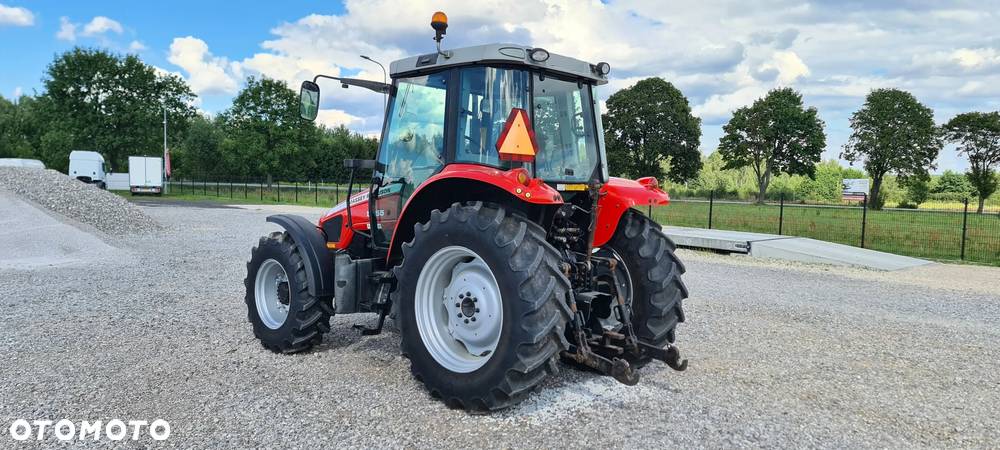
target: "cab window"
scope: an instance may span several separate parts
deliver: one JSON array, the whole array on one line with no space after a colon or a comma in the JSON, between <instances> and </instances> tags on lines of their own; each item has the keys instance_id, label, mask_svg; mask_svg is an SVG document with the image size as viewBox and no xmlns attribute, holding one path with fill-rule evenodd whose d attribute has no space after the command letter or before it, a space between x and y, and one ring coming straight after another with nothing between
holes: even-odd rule
<instances>
[{"instance_id":1,"label":"cab window","mask_svg":"<svg viewBox=\"0 0 1000 450\"><path fill-rule=\"evenodd\" d=\"M512 109L519 108L529 111L530 77L526 71L485 67L472 67L461 70L458 110L456 149L455 162L473 163L505 168L510 163L500 160L496 147L496 142Z\"/></svg>"}]
</instances>

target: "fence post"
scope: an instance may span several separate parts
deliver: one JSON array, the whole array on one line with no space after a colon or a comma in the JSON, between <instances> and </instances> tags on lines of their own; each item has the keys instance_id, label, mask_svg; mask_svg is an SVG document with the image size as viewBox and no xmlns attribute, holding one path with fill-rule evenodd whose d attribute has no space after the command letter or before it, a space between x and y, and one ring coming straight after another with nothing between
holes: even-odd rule
<instances>
[{"instance_id":1,"label":"fence post","mask_svg":"<svg viewBox=\"0 0 1000 450\"><path fill-rule=\"evenodd\" d=\"M246 200L248 197L248 177L246 174L244 177L244 196Z\"/></svg>"},{"instance_id":2,"label":"fence post","mask_svg":"<svg viewBox=\"0 0 1000 450\"><path fill-rule=\"evenodd\" d=\"M783 231L783 219L784 199L784 195L783 191L780 195L779 218L779 226L778 235L782 235Z\"/></svg>"},{"instance_id":3,"label":"fence post","mask_svg":"<svg viewBox=\"0 0 1000 450\"><path fill-rule=\"evenodd\" d=\"M318 184L315 182L313 182L314 190L314 203L317 204L318 204Z\"/></svg>"},{"instance_id":4,"label":"fence post","mask_svg":"<svg viewBox=\"0 0 1000 450\"><path fill-rule=\"evenodd\" d=\"M967 235L967 227L968 207L969 199L966 197L964 200L964 207L962 229L962 235L961 246L960 259L965 260L966 239Z\"/></svg>"},{"instance_id":5,"label":"fence post","mask_svg":"<svg viewBox=\"0 0 1000 450\"><path fill-rule=\"evenodd\" d=\"M298 183L296 180L294 183L294 194L295 202L298 203Z\"/></svg>"},{"instance_id":6,"label":"fence post","mask_svg":"<svg viewBox=\"0 0 1000 450\"><path fill-rule=\"evenodd\" d=\"M221 196L220 185L220 181L218 177L216 175L216 196L219 197Z\"/></svg>"},{"instance_id":7,"label":"fence post","mask_svg":"<svg viewBox=\"0 0 1000 450\"><path fill-rule=\"evenodd\" d=\"M335 199L335 204L339 203L339 183L334 183Z\"/></svg>"},{"instance_id":8,"label":"fence post","mask_svg":"<svg viewBox=\"0 0 1000 450\"><path fill-rule=\"evenodd\" d=\"M230 191L229 191L231 200L234 196L233 191L233 181L231 175L230 178L230 183L229 181L230 187Z\"/></svg>"},{"instance_id":9,"label":"fence post","mask_svg":"<svg viewBox=\"0 0 1000 450\"><path fill-rule=\"evenodd\" d=\"M202 173L203 179L203 195L206 196L207 196L207 178L204 173L203 175Z\"/></svg>"},{"instance_id":10,"label":"fence post","mask_svg":"<svg viewBox=\"0 0 1000 450\"><path fill-rule=\"evenodd\" d=\"M712 229L713 212L714 202L714 190L711 190L710 193L709 211L708 218L708 229Z\"/></svg>"},{"instance_id":11,"label":"fence post","mask_svg":"<svg viewBox=\"0 0 1000 450\"><path fill-rule=\"evenodd\" d=\"M260 201L263 202L263 200L264 184L263 179L261 179L259 183L260 191Z\"/></svg>"},{"instance_id":12,"label":"fence post","mask_svg":"<svg viewBox=\"0 0 1000 450\"><path fill-rule=\"evenodd\" d=\"M863 201L863 212L861 232L861 248L865 248L866 223L867 221L868 199L868 194L865 194Z\"/></svg>"},{"instance_id":13,"label":"fence post","mask_svg":"<svg viewBox=\"0 0 1000 450\"><path fill-rule=\"evenodd\" d=\"M277 202L280 203L281 201L281 191L280 180L276 180L277 198Z\"/></svg>"}]
</instances>

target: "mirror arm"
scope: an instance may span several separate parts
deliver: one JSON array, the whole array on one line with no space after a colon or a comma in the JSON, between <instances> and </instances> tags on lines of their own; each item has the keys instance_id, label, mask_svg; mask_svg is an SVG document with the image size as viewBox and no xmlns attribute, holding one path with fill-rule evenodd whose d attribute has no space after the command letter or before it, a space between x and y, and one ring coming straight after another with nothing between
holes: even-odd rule
<instances>
[{"instance_id":1,"label":"mirror arm","mask_svg":"<svg viewBox=\"0 0 1000 450\"><path fill-rule=\"evenodd\" d=\"M391 85L386 83L368 80L329 76L320 74L313 77L314 84L318 79L323 78L339 81L346 86L355 86L365 88L375 92L385 94L389 93L392 87Z\"/></svg>"}]
</instances>

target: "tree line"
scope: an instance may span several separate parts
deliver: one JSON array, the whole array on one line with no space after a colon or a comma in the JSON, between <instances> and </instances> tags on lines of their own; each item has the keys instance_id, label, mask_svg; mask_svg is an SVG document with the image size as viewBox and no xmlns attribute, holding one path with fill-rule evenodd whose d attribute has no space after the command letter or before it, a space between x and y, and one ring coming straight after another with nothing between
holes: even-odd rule
<instances>
[{"instance_id":1,"label":"tree line","mask_svg":"<svg viewBox=\"0 0 1000 450\"><path fill-rule=\"evenodd\" d=\"M260 178L341 180L347 175L340 162L345 158L373 158L378 142L342 127L328 128L298 119L298 95L282 82L267 78L249 78L228 109L212 117L199 113L192 105L196 97L181 77L156 70L133 55L122 56L98 49L75 48L56 57L43 75L44 93L8 101L0 96L0 157L40 158L50 168L66 171L70 150L100 150L115 171L125 171L128 155L159 155L162 151L162 116L166 110L174 176L186 177ZM701 154L701 120L693 114L688 99L671 83L655 76L610 95L603 118L610 170L616 175L631 177L649 176L694 188L703 167L752 173L757 201L765 201L773 182L786 183L788 176L806 176L812 186L818 177L832 178L833 170L820 162L826 144L825 125L815 108L804 105L802 95L790 87L774 89L753 103L733 111L715 152L707 158ZM945 143L956 143L960 154L968 159L971 167L964 176L982 211L983 201L998 190L996 167L1000 162L1000 112L971 112L958 115L942 126L935 125L932 110L909 93L898 89L875 89L851 118L852 133L840 156L847 161L861 163L865 173L847 173L852 177L871 177L870 206L877 208L885 204L885 184L891 181L906 191L908 200L918 202L932 193L929 172Z\"/></svg>"},{"instance_id":2,"label":"tree line","mask_svg":"<svg viewBox=\"0 0 1000 450\"><path fill-rule=\"evenodd\" d=\"M24 95L12 102L0 96L0 157L39 159L48 167L66 172L71 150L92 150L100 152L114 171L126 171L128 155L162 156L163 150L163 115L165 109L168 122L167 135L174 177L271 178L286 180L341 180L347 177L341 161L346 158L374 158L377 140L350 131L344 127L328 128L298 119L298 94L279 81L266 78L250 78L227 109L213 117L201 114L192 105L195 97L183 78L156 70L133 55L121 56L103 50L76 48L58 56L48 67L43 78L44 92L36 96Z\"/></svg>"},{"instance_id":3,"label":"tree line","mask_svg":"<svg viewBox=\"0 0 1000 450\"><path fill-rule=\"evenodd\" d=\"M672 84L659 78L648 78L614 94L607 100L607 111L603 117L611 169L628 177L654 175L685 186L697 178L704 163L721 164L720 170L748 169L754 176L757 202L764 202L771 184L779 175L802 175L815 182L822 153L826 146L825 126L815 107L805 107L800 93L791 88L776 88L751 104L737 109L726 124L715 154L704 162L698 150L700 135L700 120L693 115L686 97ZM934 123L932 110L909 93L898 89L885 88L872 91L850 121L852 132L840 155L845 161L861 163L866 173L849 173L850 177L871 177L869 206L880 209L886 201L884 186L890 177L907 191L907 200L920 204L930 192L930 171L936 169L934 163L945 143L957 143L959 154L969 159L970 168L965 177L973 195L978 198L978 212L982 213L984 201L998 190L996 167L1000 162L1000 112L971 112L959 114L940 127ZM828 166L825 177L834 172Z\"/></svg>"}]
</instances>

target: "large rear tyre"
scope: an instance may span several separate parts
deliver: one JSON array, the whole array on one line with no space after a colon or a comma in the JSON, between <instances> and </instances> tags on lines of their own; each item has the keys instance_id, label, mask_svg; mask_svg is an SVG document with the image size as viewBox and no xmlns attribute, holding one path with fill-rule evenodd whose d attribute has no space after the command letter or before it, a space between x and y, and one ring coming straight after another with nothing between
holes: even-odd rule
<instances>
[{"instance_id":1,"label":"large rear tyre","mask_svg":"<svg viewBox=\"0 0 1000 450\"><path fill-rule=\"evenodd\" d=\"M632 303L632 322L637 338L662 348L675 341L675 327L685 319L681 302L689 295L681 277L686 268L674 253L676 246L662 231L661 226L638 211L630 209L624 213L614 236L607 246L613 251L612 255L625 264L624 271L629 285L620 288L626 296L626 303ZM646 357L636 362L639 368L650 361Z\"/></svg>"},{"instance_id":2,"label":"large rear tyre","mask_svg":"<svg viewBox=\"0 0 1000 450\"><path fill-rule=\"evenodd\" d=\"M329 320L334 313L331 300L317 298L309 294L304 264L301 255L288 233L276 232L260 239L258 246L253 249L251 259L247 264L246 291L245 300L248 310L248 319L252 325L254 334L267 349L277 353L294 353L307 350L322 341L322 335L330 330Z\"/></svg>"},{"instance_id":3,"label":"large rear tyre","mask_svg":"<svg viewBox=\"0 0 1000 450\"><path fill-rule=\"evenodd\" d=\"M393 303L398 306L403 355L411 361L411 372L433 395L452 407L481 412L506 408L518 402L556 368L556 358L568 345L564 335L565 324L571 319L566 297L570 289L569 281L559 269L557 251L545 241L545 230L528 220L482 204L461 205L456 203L445 211L435 210L427 222L415 225L415 238L403 245L403 263L394 268L398 288L392 293Z\"/></svg>"}]
</instances>

